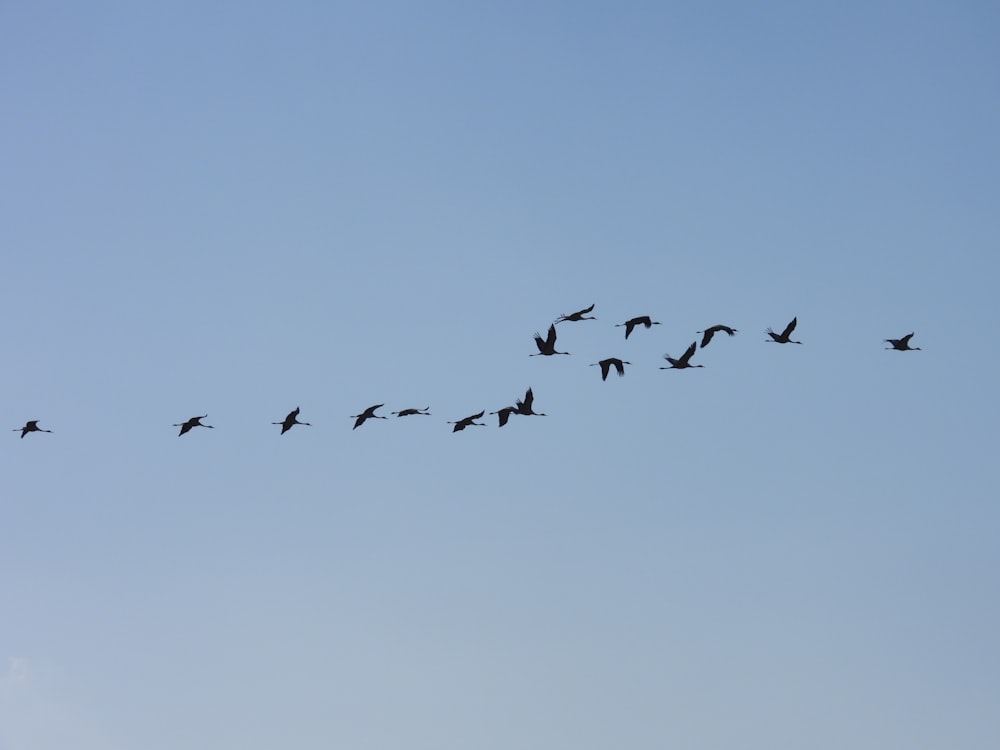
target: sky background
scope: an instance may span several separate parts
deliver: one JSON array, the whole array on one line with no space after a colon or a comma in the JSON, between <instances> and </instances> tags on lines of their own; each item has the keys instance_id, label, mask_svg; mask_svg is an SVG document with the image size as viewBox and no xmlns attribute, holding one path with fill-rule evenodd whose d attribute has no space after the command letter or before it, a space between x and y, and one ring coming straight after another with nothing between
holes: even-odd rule
<instances>
[{"instance_id":1,"label":"sky background","mask_svg":"<svg viewBox=\"0 0 1000 750\"><path fill-rule=\"evenodd\" d=\"M1000 474L996 454L1000 247L1000 7L986 2L763 3L40 2L0 4L0 297L5 302L1 414L10 430L33 418L54 434L8 435L0 460L0 750L318 749L389 750L929 749L993 750L1000 745ZM447 421L510 404L532 386L540 416L453 434ZM593 302L597 321L560 324L558 346L571 357L531 357L534 331ZM658 370L716 322L740 329L694 355L703 370ZM377 402L389 411L429 405L432 416L372 420L353 432L350 416ZM764 343L764 332L796 317L801 347ZM663 324L625 338L615 324L646 313ZM622 380L587 365L610 355L633 362ZM178 437L173 424L206 412L215 428ZM273 423L297 405L309 423L282 436ZM912 332L920 353L885 352L882 340Z\"/></svg>"}]
</instances>

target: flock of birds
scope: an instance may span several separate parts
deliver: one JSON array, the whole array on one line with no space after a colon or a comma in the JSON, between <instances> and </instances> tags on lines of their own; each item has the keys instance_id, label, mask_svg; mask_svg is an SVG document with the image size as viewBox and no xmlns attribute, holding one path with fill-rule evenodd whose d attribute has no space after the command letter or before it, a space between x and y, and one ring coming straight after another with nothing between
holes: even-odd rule
<instances>
[{"instance_id":1,"label":"flock of birds","mask_svg":"<svg viewBox=\"0 0 1000 750\"><path fill-rule=\"evenodd\" d=\"M556 350L557 324L597 319L589 314L595 309L593 305L570 314L560 315L549 327L545 339L536 331L534 339L538 352L528 356L569 355ZM498 416L498 427L504 427L512 415L531 416L547 416L533 410L534 393L529 387L523 398L515 400L515 405L503 407L488 414ZM695 339L680 357L664 356L669 365L658 369L683 369L704 367L700 364L691 364L691 360L700 345ZM792 319L779 334L767 327L765 342L783 344L803 344L790 338L797 325L797 317ZM625 375L625 366L633 363L611 356L590 365L601 367L602 380L606 380L613 367L620 378ZM650 328L661 323L643 314L615 326L625 328L626 341L637 327ZM725 333L732 338L739 330L726 325L714 325L696 333L702 334L700 349L707 347L716 333ZM470 426L488 426L478 420L486 415L485 409L477 413L448 423L454 425L452 432L459 432ZM912 332L898 339L885 339L886 350L905 351L919 351L920 347L910 347ZM351 417L356 420L352 429L356 429L370 419L389 419L375 412L385 404L376 404ZM280 422L271 423L281 426L280 434L286 433L295 425L312 426L307 422L298 421L300 408L296 407ZM213 425L203 424L206 414L172 425L180 428L178 435L183 436L195 427L214 429ZM30 420L22 427L13 429L23 438L30 432L53 432L38 426L39 420ZM429 407L407 408L391 413L396 416L430 415Z\"/></svg>"}]
</instances>

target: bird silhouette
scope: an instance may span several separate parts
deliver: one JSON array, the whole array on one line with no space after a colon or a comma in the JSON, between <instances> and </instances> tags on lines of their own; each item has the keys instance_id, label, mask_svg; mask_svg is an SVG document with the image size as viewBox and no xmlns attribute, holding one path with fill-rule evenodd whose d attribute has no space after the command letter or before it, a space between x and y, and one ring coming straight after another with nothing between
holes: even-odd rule
<instances>
[{"instance_id":1,"label":"bird silhouette","mask_svg":"<svg viewBox=\"0 0 1000 750\"><path fill-rule=\"evenodd\" d=\"M457 421L450 421L446 423L454 425L453 432L463 431L467 426L488 426L475 420L483 417L485 413L485 409L476 414L469 416Z\"/></svg>"},{"instance_id":2,"label":"bird silhouette","mask_svg":"<svg viewBox=\"0 0 1000 750\"><path fill-rule=\"evenodd\" d=\"M279 423L282 427L281 434L283 434L292 428L292 426L298 424L300 425L311 426L311 424L298 421L297 417L300 411L300 407L296 407L292 412L290 412L282 422L273 422L272 424L278 425Z\"/></svg>"},{"instance_id":3,"label":"bird silhouette","mask_svg":"<svg viewBox=\"0 0 1000 750\"><path fill-rule=\"evenodd\" d=\"M681 357L676 359L671 357L667 354L664 355L664 359L671 363L671 367L661 367L658 369L682 369L700 367L704 367L704 365L694 365L690 364L690 360L696 350L697 342L693 342Z\"/></svg>"},{"instance_id":4,"label":"bird silhouette","mask_svg":"<svg viewBox=\"0 0 1000 750\"><path fill-rule=\"evenodd\" d=\"M378 404L369 407L359 415L351 415L352 418L357 418L352 430L355 429L363 424L367 419L374 418L387 419L387 417L374 414L377 409L385 405L383 404Z\"/></svg>"},{"instance_id":5,"label":"bird silhouette","mask_svg":"<svg viewBox=\"0 0 1000 750\"><path fill-rule=\"evenodd\" d=\"M425 407L421 409L415 408L409 408L396 412L390 412L393 414L398 416L396 417L401 417L413 415L429 415L429 407Z\"/></svg>"},{"instance_id":6,"label":"bird silhouette","mask_svg":"<svg viewBox=\"0 0 1000 750\"><path fill-rule=\"evenodd\" d=\"M704 333L700 346L704 348L710 343L715 333L723 332L727 333L732 338L738 330L724 325L714 325L702 331L698 331L698 333Z\"/></svg>"},{"instance_id":7,"label":"bird silhouette","mask_svg":"<svg viewBox=\"0 0 1000 750\"><path fill-rule=\"evenodd\" d=\"M616 324L616 327L620 327L624 326L626 328L625 337L627 340L635 327L641 325L648 329L653 325L659 325L661 322L653 321L648 315L633 318L621 324Z\"/></svg>"},{"instance_id":8,"label":"bird silhouette","mask_svg":"<svg viewBox=\"0 0 1000 750\"><path fill-rule=\"evenodd\" d=\"M909 342L914 333L912 332L899 339L889 339L883 340L887 343L891 343L891 347L884 348L887 350L908 351L921 350L920 347L910 347Z\"/></svg>"},{"instance_id":9,"label":"bird silhouette","mask_svg":"<svg viewBox=\"0 0 1000 750\"><path fill-rule=\"evenodd\" d=\"M559 352L555 350L555 342L557 337L555 324L551 324L548 330L546 339L543 340L540 334L536 332L534 338L536 345L538 349L538 353L529 355L530 356L536 356L543 355L548 356L558 354L570 354L567 352Z\"/></svg>"},{"instance_id":10,"label":"bird silhouette","mask_svg":"<svg viewBox=\"0 0 1000 750\"><path fill-rule=\"evenodd\" d=\"M205 415L193 417L183 423L171 425L182 427L178 435L178 436L182 436L193 428L197 427L214 428L214 426L202 424L200 420L207 418L207 414Z\"/></svg>"},{"instance_id":11,"label":"bird silhouette","mask_svg":"<svg viewBox=\"0 0 1000 750\"><path fill-rule=\"evenodd\" d=\"M523 399L517 399L515 403L515 409L517 414L527 416L531 415L540 416L546 416L546 414L538 413L534 412L532 407L534 398L532 389L529 387L527 390Z\"/></svg>"},{"instance_id":12,"label":"bird silhouette","mask_svg":"<svg viewBox=\"0 0 1000 750\"><path fill-rule=\"evenodd\" d=\"M23 439L26 434L30 432L43 432L50 433L53 431L38 427L38 420L32 420L27 422L23 427L13 429L12 431L20 431L21 433L20 437Z\"/></svg>"},{"instance_id":13,"label":"bird silhouette","mask_svg":"<svg viewBox=\"0 0 1000 750\"><path fill-rule=\"evenodd\" d=\"M498 426L501 427L505 426L508 421L510 416L517 413L517 408L512 406L506 406L495 412L490 412L491 415L498 415Z\"/></svg>"},{"instance_id":14,"label":"bird silhouette","mask_svg":"<svg viewBox=\"0 0 1000 750\"><path fill-rule=\"evenodd\" d=\"M765 331L770 337L770 342L774 342L782 344L792 343L796 344L800 344L803 342L791 340L789 337L796 327L797 323L797 317L795 317L786 327L781 334L776 334L770 327Z\"/></svg>"},{"instance_id":15,"label":"bird silhouette","mask_svg":"<svg viewBox=\"0 0 1000 750\"><path fill-rule=\"evenodd\" d=\"M631 362L621 360L617 358L609 358L601 360L597 363L593 363L589 366L601 366L602 381L606 381L608 375L611 367L614 366L619 377L623 377L625 373L624 366L626 364L631 365Z\"/></svg>"},{"instance_id":16,"label":"bird silhouette","mask_svg":"<svg viewBox=\"0 0 1000 750\"><path fill-rule=\"evenodd\" d=\"M593 311L595 305L593 303L591 306L568 315L564 314L558 317L555 322L556 323L571 321L596 320L596 317L590 316L586 316L586 313Z\"/></svg>"}]
</instances>

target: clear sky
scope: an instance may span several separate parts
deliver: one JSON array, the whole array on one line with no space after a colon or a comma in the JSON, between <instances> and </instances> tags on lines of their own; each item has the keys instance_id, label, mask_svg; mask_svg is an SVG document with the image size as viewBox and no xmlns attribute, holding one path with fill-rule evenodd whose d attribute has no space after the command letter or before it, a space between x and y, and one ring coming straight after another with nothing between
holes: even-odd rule
<instances>
[{"instance_id":1,"label":"clear sky","mask_svg":"<svg viewBox=\"0 0 1000 750\"><path fill-rule=\"evenodd\" d=\"M0 5L0 295L5 304L1 414L11 430L34 418L53 434L7 433L0 455L0 750L301 750L605 750L996 749L1000 744L1000 474L996 454L1000 247L1000 7L990 2L739 3L177 2L35 2ZM533 386L538 416L452 433L447 421L510 404ZM558 346L572 356L534 357L533 332L592 302L597 320L560 324ZM701 369L659 370L716 322L740 329L694 355ZM377 402L388 412L429 405L431 415L371 421L353 431L350 416ZM645 313L663 324L625 338L615 324ZM587 365L613 355L632 362L621 380ZM764 343L796 315L801 346ZM921 352L886 352L882 340L912 332ZM213 426L179 437L173 424L204 413ZM312 427L273 427L296 405Z\"/></svg>"}]
</instances>

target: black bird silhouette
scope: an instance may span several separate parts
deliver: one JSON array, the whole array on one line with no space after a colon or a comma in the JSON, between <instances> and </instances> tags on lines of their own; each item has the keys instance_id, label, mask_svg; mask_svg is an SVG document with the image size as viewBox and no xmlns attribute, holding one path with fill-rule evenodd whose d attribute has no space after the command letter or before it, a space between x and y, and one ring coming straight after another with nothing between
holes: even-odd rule
<instances>
[{"instance_id":1,"label":"black bird silhouette","mask_svg":"<svg viewBox=\"0 0 1000 750\"><path fill-rule=\"evenodd\" d=\"M682 369L698 367L704 367L704 365L694 365L690 364L690 359L693 355L697 346L697 342L693 342L681 357L676 359L671 357L667 354L664 355L664 359L671 363L671 367L661 367L658 369Z\"/></svg>"},{"instance_id":2,"label":"black bird silhouette","mask_svg":"<svg viewBox=\"0 0 1000 750\"><path fill-rule=\"evenodd\" d=\"M548 330L547 337L543 340L540 334L536 332L534 338L536 345L539 350L537 354L532 354L528 356L536 356L543 355L548 356L558 354L570 354L566 352L559 352L555 350L555 342L557 337L555 324L551 324Z\"/></svg>"},{"instance_id":3,"label":"black bird silhouette","mask_svg":"<svg viewBox=\"0 0 1000 750\"><path fill-rule=\"evenodd\" d=\"M792 343L796 344L800 344L803 342L791 340L789 337L794 330L797 324L797 317L795 317L786 327L781 334L776 334L770 327L765 331L771 338L770 342L774 342L782 344Z\"/></svg>"},{"instance_id":4,"label":"black bird silhouette","mask_svg":"<svg viewBox=\"0 0 1000 750\"><path fill-rule=\"evenodd\" d=\"M704 335L700 344L701 348L705 348L711 341L715 333L723 332L727 333L732 338L738 330L724 325L714 325L702 331L698 331L698 333L703 333Z\"/></svg>"},{"instance_id":5,"label":"black bird silhouette","mask_svg":"<svg viewBox=\"0 0 1000 750\"><path fill-rule=\"evenodd\" d=\"M38 420L30 420L23 427L14 429L11 431L20 431L21 433L20 437L23 438L28 432L43 432L50 433L53 431L38 427Z\"/></svg>"},{"instance_id":6,"label":"black bird silhouette","mask_svg":"<svg viewBox=\"0 0 1000 750\"><path fill-rule=\"evenodd\" d=\"M614 366L619 377L623 377L625 373L624 368L625 364L631 365L631 362L621 360L617 358L608 358L592 364L590 366L601 366L602 380L606 382L611 366Z\"/></svg>"},{"instance_id":7,"label":"black bird silhouette","mask_svg":"<svg viewBox=\"0 0 1000 750\"><path fill-rule=\"evenodd\" d=\"M453 432L463 431L467 426L486 426L485 424L477 422L475 420L483 417L485 413L485 409L476 414L469 416L457 421L449 421L448 424L454 424Z\"/></svg>"},{"instance_id":8,"label":"black bird silhouette","mask_svg":"<svg viewBox=\"0 0 1000 750\"><path fill-rule=\"evenodd\" d=\"M425 407L421 409L415 408L409 408L396 412L390 412L393 414L397 415L397 417L401 417L413 415L429 415L429 407Z\"/></svg>"},{"instance_id":9,"label":"black bird silhouette","mask_svg":"<svg viewBox=\"0 0 1000 750\"><path fill-rule=\"evenodd\" d=\"M641 325L648 329L653 325L659 325L659 322L651 320L650 316L646 315L633 318L621 324L616 324L616 327L620 327L624 326L626 328L625 337L627 340L635 327Z\"/></svg>"},{"instance_id":10,"label":"black bird silhouette","mask_svg":"<svg viewBox=\"0 0 1000 750\"><path fill-rule=\"evenodd\" d=\"M532 407L534 398L532 389L529 387L526 392L523 400L518 398L515 403L515 409L517 414L527 416L531 415L540 416L546 416L546 414L538 413L534 412Z\"/></svg>"},{"instance_id":11,"label":"black bird silhouette","mask_svg":"<svg viewBox=\"0 0 1000 750\"><path fill-rule=\"evenodd\" d=\"M889 339L883 340L887 343L891 343L891 347L886 347L886 350L908 351L921 350L920 347L913 347L909 346L909 342L914 333L912 332L899 339Z\"/></svg>"},{"instance_id":12,"label":"black bird silhouette","mask_svg":"<svg viewBox=\"0 0 1000 750\"><path fill-rule=\"evenodd\" d=\"M510 416L517 413L517 408L512 406L506 406L495 412L490 412L491 415L494 414L498 415L498 426L503 427L508 421Z\"/></svg>"},{"instance_id":13,"label":"black bird silhouette","mask_svg":"<svg viewBox=\"0 0 1000 750\"><path fill-rule=\"evenodd\" d=\"M171 425L182 427L178 435L178 436L182 436L193 428L197 427L214 428L214 426L202 424L200 420L207 418L207 414L205 415L193 417L183 423Z\"/></svg>"},{"instance_id":14,"label":"black bird silhouette","mask_svg":"<svg viewBox=\"0 0 1000 750\"><path fill-rule=\"evenodd\" d=\"M298 424L300 425L311 426L311 424L298 421L297 417L300 411L300 407L296 407L292 412L290 412L282 422L273 422L272 424L278 424L282 425L281 435L283 434L292 428L292 426Z\"/></svg>"},{"instance_id":15,"label":"black bird silhouette","mask_svg":"<svg viewBox=\"0 0 1000 750\"><path fill-rule=\"evenodd\" d=\"M586 316L586 313L593 311L595 305L593 303L591 306L568 315L564 314L560 316L556 319L555 323L570 321L596 320L596 317L590 316Z\"/></svg>"},{"instance_id":16,"label":"black bird silhouette","mask_svg":"<svg viewBox=\"0 0 1000 750\"><path fill-rule=\"evenodd\" d=\"M352 418L356 418L356 421L352 430L362 425L368 418L374 418L387 419L387 417L377 415L373 412L385 405L383 404L378 404L369 407L359 415L351 415Z\"/></svg>"}]
</instances>

